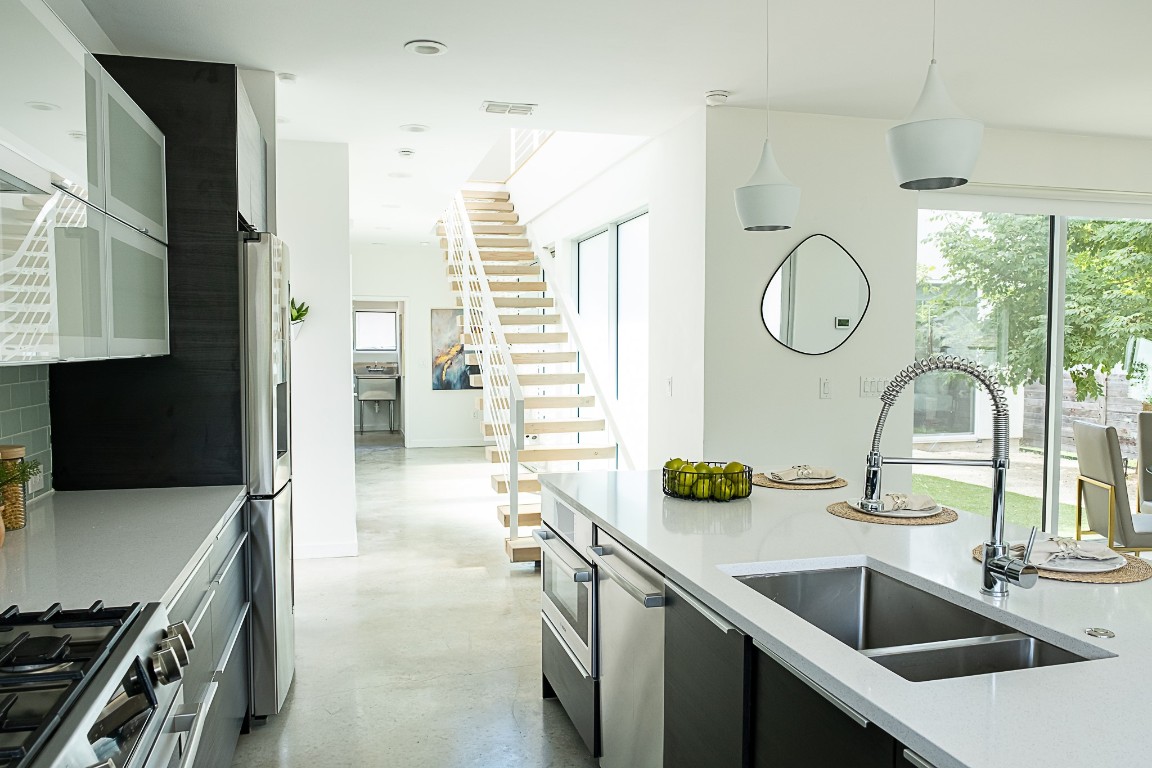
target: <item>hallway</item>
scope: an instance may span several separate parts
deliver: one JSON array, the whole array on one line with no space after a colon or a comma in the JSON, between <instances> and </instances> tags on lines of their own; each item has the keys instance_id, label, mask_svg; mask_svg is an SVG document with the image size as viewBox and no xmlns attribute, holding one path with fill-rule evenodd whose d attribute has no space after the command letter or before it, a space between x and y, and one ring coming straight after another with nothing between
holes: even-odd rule
<instances>
[{"instance_id":1,"label":"hallway","mask_svg":"<svg viewBox=\"0 0 1152 768\"><path fill-rule=\"evenodd\" d=\"M283 711L240 739L233 768L277 768L313 766L384 766L402 768L583 768L595 765L557 702L540 699L539 644L539 576L532 566L509 566L503 553L503 532L495 520L495 498L486 481L492 470L480 448L406 449L371 434L357 439L357 490L360 557L296 562L296 678Z\"/></svg>"}]
</instances>

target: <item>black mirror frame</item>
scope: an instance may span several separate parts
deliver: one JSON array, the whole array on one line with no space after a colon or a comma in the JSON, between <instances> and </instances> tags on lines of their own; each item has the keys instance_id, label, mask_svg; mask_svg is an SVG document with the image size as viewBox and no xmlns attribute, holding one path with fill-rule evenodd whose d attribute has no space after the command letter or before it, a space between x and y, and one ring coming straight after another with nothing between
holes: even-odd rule
<instances>
[{"instance_id":1,"label":"black mirror frame","mask_svg":"<svg viewBox=\"0 0 1152 768\"><path fill-rule=\"evenodd\" d=\"M830 236L822 233L814 233L806 237L794 246L785 258L780 263L769 279L762 294L758 312L762 323L771 338L785 348L796 353L808 356L819 356L829 354L837 350L851 339L866 316L871 302L871 286L865 271L853 255L840 243ZM865 283L867 291L867 299L856 325L840 343L830 349L820 352L806 352L789 346L775 336L768 327L764 317L764 301L772 281L788 261L806 241L817 237L822 237L829 240L842 250L854 263Z\"/></svg>"}]
</instances>

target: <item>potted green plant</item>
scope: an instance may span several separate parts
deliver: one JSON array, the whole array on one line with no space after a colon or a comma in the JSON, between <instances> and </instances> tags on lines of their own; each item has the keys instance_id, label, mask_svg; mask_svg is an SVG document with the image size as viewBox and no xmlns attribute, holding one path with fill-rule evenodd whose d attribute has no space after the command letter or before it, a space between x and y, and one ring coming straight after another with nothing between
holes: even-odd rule
<instances>
[{"instance_id":1,"label":"potted green plant","mask_svg":"<svg viewBox=\"0 0 1152 768\"><path fill-rule=\"evenodd\" d=\"M40 461L34 459L29 461L11 460L0 461L0 516L3 520L4 528L11 530L23 528L25 524L25 499L20 487L42 472L43 468Z\"/></svg>"},{"instance_id":2,"label":"potted green plant","mask_svg":"<svg viewBox=\"0 0 1152 768\"><path fill-rule=\"evenodd\" d=\"M297 304L293 296L290 300L290 313L291 335L293 340L297 338L301 329L303 323L311 308L304 302Z\"/></svg>"}]
</instances>

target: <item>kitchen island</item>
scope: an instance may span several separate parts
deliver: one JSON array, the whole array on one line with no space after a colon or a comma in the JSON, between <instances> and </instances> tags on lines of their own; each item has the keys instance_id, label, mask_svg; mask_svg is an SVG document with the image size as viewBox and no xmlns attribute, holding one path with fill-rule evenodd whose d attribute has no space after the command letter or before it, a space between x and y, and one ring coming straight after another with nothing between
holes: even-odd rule
<instances>
[{"instance_id":1,"label":"kitchen island","mask_svg":"<svg viewBox=\"0 0 1152 768\"><path fill-rule=\"evenodd\" d=\"M979 595L981 569L970 550L989 537L989 518L961 512L958 521L947 525L903 526L861 523L827 514L827 505L860 495L854 487L825 491L789 491L754 488L751 498L724 503L683 501L663 496L658 472L589 472L540 476L546 502L566 505L629 548L670 581L740 630L761 647L936 767L994 768L1019 759L1044 766L1130 766L1132 737L1144 720L1141 693L1152 677L1152 581L1132 584L1073 584L1041 579L1033 589L1010 588L1010 597L1001 603ZM740 575L853 567L866 566L1089 660L1068 664L913 683L868 658L733 577ZM1095 639L1084 634L1087 627L1105 627L1116 634L1112 639ZM1028 531L1009 527L1009 539L1022 542Z\"/></svg>"}]
</instances>

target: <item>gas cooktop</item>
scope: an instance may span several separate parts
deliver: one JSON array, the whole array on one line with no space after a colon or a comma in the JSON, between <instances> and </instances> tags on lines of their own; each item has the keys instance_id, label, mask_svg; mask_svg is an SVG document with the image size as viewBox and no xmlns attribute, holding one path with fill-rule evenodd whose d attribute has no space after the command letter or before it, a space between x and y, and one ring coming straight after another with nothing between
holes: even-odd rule
<instances>
[{"instance_id":1,"label":"gas cooktop","mask_svg":"<svg viewBox=\"0 0 1152 768\"><path fill-rule=\"evenodd\" d=\"M41 613L22 612L15 605L0 613L0 768L16 768L29 764L78 696L88 678L99 668L127 627L140 612L140 605L108 608L98 601L87 609L64 610L57 603Z\"/></svg>"}]
</instances>

